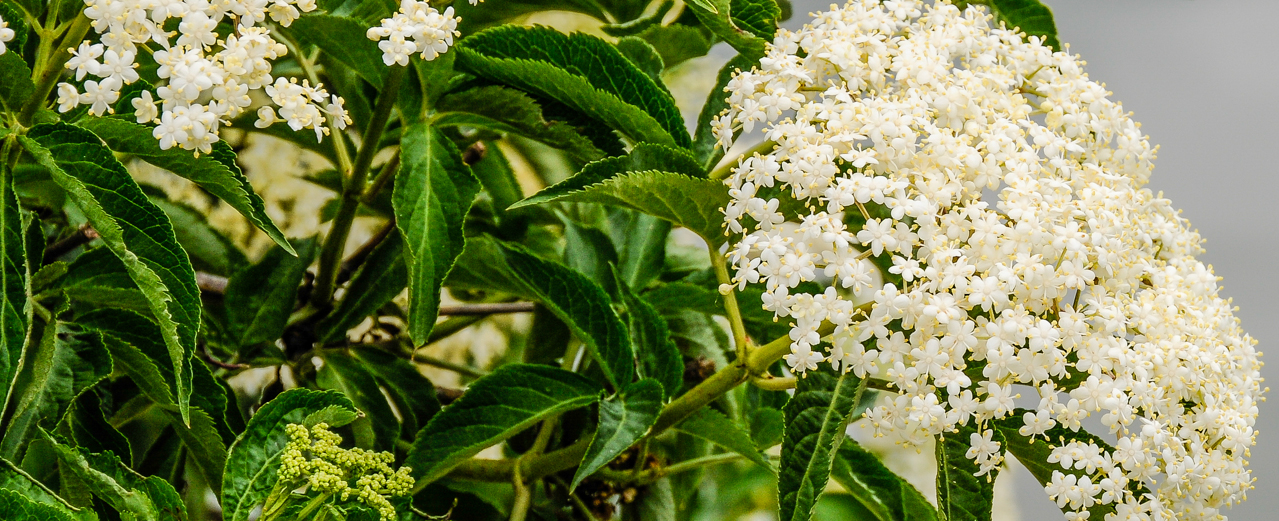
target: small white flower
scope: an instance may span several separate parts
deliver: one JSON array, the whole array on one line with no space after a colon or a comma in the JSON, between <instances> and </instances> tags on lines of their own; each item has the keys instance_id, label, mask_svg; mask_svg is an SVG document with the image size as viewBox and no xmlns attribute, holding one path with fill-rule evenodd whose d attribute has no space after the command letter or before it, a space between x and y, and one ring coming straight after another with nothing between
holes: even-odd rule
<instances>
[{"instance_id":1,"label":"small white flower","mask_svg":"<svg viewBox=\"0 0 1279 521\"><path fill-rule=\"evenodd\" d=\"M70 111L80 104L81 100L81 96L74 85L64 82L58 84L58 93L57 102L59 105L58 110L64 113Z\"/></svg>"},{"instance_id":2,"label":"small white flower","mask_svg":"<svg viewBox=\"0 0 1279 521\"><path fill-rule=\"evenodd\" d=\"M89 80L84 83L85 92L81 96L82 103L90 105L89 113L96 116L106 114L115 110L110 106L119 99L119 91L120 85L115 78L105 78L101 82Z\"/></svg>"},{"instance_id":3,"label":"small white flower","mask_svg":"<svg viewBox=\"0 0 1279 521\"><path fill-rule=\"evenodd\" d=\"M157 119L158 113L158 108L154 102L150 91L142 91L139 97L132 100L131 103L135 110L136 119L138 123L150 123Z\"/></svg>"},{"instance_id":4,"label":"small white flower","mask_svg":"<svg viewBox=\"0 0 1279 521\"><path fill-rule=\"evenodd\" d=\"M8 23L1 18L0 19L0 55L3 55L7 51L6 43L11 41L17 36L13 29L8 28Z\"/></svg>"}]
</instances>

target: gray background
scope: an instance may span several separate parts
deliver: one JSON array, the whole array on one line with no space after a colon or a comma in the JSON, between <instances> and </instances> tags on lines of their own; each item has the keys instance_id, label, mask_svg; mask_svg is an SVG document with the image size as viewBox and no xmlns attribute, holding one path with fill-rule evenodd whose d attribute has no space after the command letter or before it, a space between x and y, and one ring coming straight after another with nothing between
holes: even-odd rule
<instances>
[{"instance_id":1,"label":"gray background","mask_svg":"<svg viewBox=\"0 0 1279 521\"><path fill-rule=\"evenodd\" d=\"M1259 350L1269 351L1279 338L1279 263L1271 256L1279 256L1279 200L1279 64L1279 0L1045 0L1054 10L1061 40L1086 61L1089 75L1107 86L1160 148L1150 187L1164 192L1207 240L1205 260L1221 278L1224 296L1234 299L1245 330L1259 340ZM1258 424L1258 445L1252 449L1252 469L1257 481L1248 501L1226 513L1236 521L1279 520L1279 441L1273 433L1279 430L1279 409L1263 403ZM1061 519L1061 514L1030 475L1022 469L1015 486L1023 521ZM802 27L811 12L827 8L829 0L798 0L788 27ZM1279 383L1279 364L1264 368L1268 380Z\"/></svg>"}]
</instances>

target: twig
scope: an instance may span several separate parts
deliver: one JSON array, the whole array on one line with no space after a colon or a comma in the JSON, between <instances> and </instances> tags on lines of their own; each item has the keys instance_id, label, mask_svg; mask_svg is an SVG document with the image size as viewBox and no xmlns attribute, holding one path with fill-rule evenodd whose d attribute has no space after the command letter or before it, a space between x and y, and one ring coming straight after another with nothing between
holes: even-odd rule
<instances>
[{"instance_id":1,"label":"twig","mask_svg":"<svg viewBox=\"0 0 1279 521\"><path fill-rule=\"evenodd\" d=\"M447 405L461 397L464 392L463 390L444 387L436 386L436 394L437 398L441 403L443 405Z\"/></svg>"},{"instance_id":2,"label":"twig","mask_svg":"<svg viewBox=\"0 0 1279 521\"><path fill-rule=\"evenodd\" d=\"M202 346L200 353L202 359L206 362L214 366L224 369L238 370L239 369L247 369L253 367L247 364L223 362L213 357L206 346Z\"/></svg>"},{"instance_id":3,"label":"twig","mask_svg":"<svg viewBox=\"0 0 1279 521\"><path fill-rule=\"evenodd\" d=\"M446 306L439 307L439 316L479 316L495 314L518 313L534 312L534 303L530 302L505 302L503 303L487 303L465 304Z\"/></svg>"},{"instance_id":4,"label":"twig","mask_svg":"<svg viewBox=\"0 0 1279 521\"><path fill-rule=\"evenodd\" d=\"M395 219L390 219L372 237L341 263L337 277L336 284L340 285L348 281L354 273L367 259L374 249L384 241L396 227Z\"/></svg>"},{"instance_id":5,"label":"twig","mask_svg":"<svg viewBox=\"0 0 1279 521\"><path fill-rule=\"evenodd\" d=\"M435 367L452 371L473 378L480 378L489 374L482 370L432 357L428 356L419 355L415 353L412 358L412 361Z\"/></svg>"},{"instance_id":6,"label":"twig","mask_svg":"<svg viewBox=\"0 0 1279 521\"><path fill-rule=\"evenodd\" d=\"M42 258L42 263L47 264L53 262L58 258L80 246L87 244L95 239L99 238L99 234L90 225L86 224L81 226L72 234L49 245L45 249Z\"/></svg>"},{"instance_id":7,"label":"twig","mask_svg":"<svg viewBox=\"0 0 1279 521\"><path fill-rule=\"evenodd\" d=\"M228 278L204 272L196 272L196 282L197 286L201 292L218 295L224 295L228 284Z\"/></svg>"}]
</instances>

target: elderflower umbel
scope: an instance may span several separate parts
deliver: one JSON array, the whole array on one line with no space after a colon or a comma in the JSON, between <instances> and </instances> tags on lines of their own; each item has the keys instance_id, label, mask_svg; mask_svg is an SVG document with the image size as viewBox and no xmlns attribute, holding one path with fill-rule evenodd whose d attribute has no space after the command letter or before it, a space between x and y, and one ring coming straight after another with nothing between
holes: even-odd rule
<instances>
[{"instance_id":1,"label":"elderflower umbel","mask_svg":"<svg viewBox=\"0 0 1279 521\"><path fill-rule=\"evenodd\" d=\"M399 11L392 18L383 19L380 26L368 29L367 36L370 40L377 41L379 47L383 52L383 61L388 66L395 64L407 67L410 54L419 53L422 60L431 61L446 51L453 43L453 38L461 33L455 29L459 19L454 17L453 9L450 5L442 14L424 1L410 0L401 0ZM472 1L472 5L478 2Z\"/></svg>"},{"instance_id":2,"label":"elderflower umbel","mask_svg":"<svg viewBox=\"0 0 1279 521\"><path fill-rule=\"evenodd\" d=\"M875 430L915 444L970 423L979 427L968 454L985 474L1003 459L988 422L1015 414L1014 400L1028 389L1040 395L1039 407L1022 415L1024 436L1042 437L1054 426L1078 431L1081 419L1097 415L1117 441L1113 449L1053 438L1051 464L1062 466L1045 490L1077 520L1094 504L1112 505L1118 519L1221 519L1220 510L1243 499L1253 480L1246 464L1262 390L1255 341L1242 331L1210 268L1196 259L1202 240L1165 198L1146 189L1155 153L1137 125L1101 85L1088 79L1078 58L993 24L985 9L911 0L855 0L821 14L800 32L780 31L755 70L738 72L726 87L730 107L712 124L722 146L731 146L737 131L758 128L776 145L770 153L741 159L727 181L732 199L725 209L726 226L737 242L728 251L738 285L762 284L764 308L792 322L790 368L800 375L825 359L841 370L888 380L900 392L866 414ZM821 296L793 291L805 281L830 286ZM818 331L824 320L836 326L825 354ZM1136 495L1132 481L1151 489L1153 495ZM878 270L883 285L871 287L870 271ZM854 301L868 307L850 313Z\"/></svg>"},{"instance_id":3,"label":"elderflower umbel","mask_svg":"<svg viewBox=\"0 0 1279 521\"><path fill-rule=\"evenodd\" d=\"M299 84L271 76L272 61L287 54L285 46L272 38L265 20L287 27L303 13L317 9L314 0L227 1L177 0L158 2L139 0L86 0L85 13L103 43L83 42L70 50L72 57L67 63L78 82L91 75L97 78L84 81L82 93L70 82L58 85L59 110L65 112L79 105L89 105L90 114L101 115L111 112L123 86L138 81L136 57L140 46L157 45L152 57L158 64L157 76L166 82L155 90L158 100L146 91L132 102L138 123L157 124L153 133L165 150L175 146L208 154L218 139L219 128L242 114L251 103L249 90L266 89L282 119L295 130L312 129L319 140L330 131L325 121L340 129L349 121L340 98L328 94L322 85ZM275 113L269 105L270 117L259 119L258 125L275 123ZM224 22L231 26L229 35L220 34L217 27ZM165 31L166 25L176 25L177 31Z\"/></svg>"},{"instance_id":4,"label":"elderflower umbel","mask_svg":"<svg viewBox=\"0 0 1279 521\"><path fill-rule=\"evenodd\" d=\"M278 477L283 482L305 482L310 491L333 495L344 502L353 496L359 501L378 510L383 521L397 519L396 510L387 497L401 497L411 493L414 482L408 466L396 470L389 467L394 461L394 455L388 452L374 452L356 448L347 450L340 447L343 438L328 430L328 424L318 423L309 430L304 425L290 424L285 427L290 440L281 455Z\"/></svg>"}]
</instances>

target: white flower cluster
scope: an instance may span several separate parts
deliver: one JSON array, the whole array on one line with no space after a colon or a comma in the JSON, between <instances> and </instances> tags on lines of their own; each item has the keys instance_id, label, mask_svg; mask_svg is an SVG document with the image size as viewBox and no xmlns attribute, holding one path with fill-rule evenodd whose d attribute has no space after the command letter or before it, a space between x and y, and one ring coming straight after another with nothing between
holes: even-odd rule
<instances>
[{"instance_id":1,"label":"white flower cluster","mask_svg":"<svg viewBox=\"0 0 1279 521\"><path fill-rule=\"evenodd\" d=\"M329 132L326 122L341 130L350 122L339 96L331 96L320 86L271 76L272 61L286 54L286 47L272 38L264 23L267 18L287 27L303 13L316 9L315 0L87 0L85 12L102 43L82 42L66 65L75 72L76 82L83 81L83 92L70 82L58 85L58 108L64 112L88 104L90 114L101 115L113 111L112 105L119 100L121 88L138 80L136 57L140 47L155 43L154 60L160 65L157 75L167 83L156 90L159 101L146 92L132 102L139 123L157 123L154 133L164 150L175 146L206 153L218 139L218 129L243 113L252 102L248 91L263 88L279 111L279 117L295 130L313 129L318 139ZM274 108L266 106L259 110L257 125L263 127L278 121ZM231 33L223 37L216 31L220 23L231 22ZM177 31L166 31L165 26L176 26ZM96 77L85 82L87 74Z\"/></svg>"},{"instance_id":2,"label":"white flower cluster","mask_svg":"<svg viewBox=\"0 0 1279 521\"><path fill-rule=\"evenodd\" d=\"M0 55L3 55L7 50L6 43L13 40L16 35L15 30L8 28L8 23L0 16Z\"/></svg>"},{"instance_id":3,"label":"white flower cluster","mask_svg":"<svg viewBox=\"0 0 1279 521\"><path fill-rule=\"evenodd\" d=\"M1084 418L1097 415L1116 441L1113 450L1052 438L1053 462L1062 466L1046 490L1079 520L1093 504L1113 505L1115 520L1222 519L1220 509L1242 500L1253 482L1246 463L1262 388L1255 341L1241 330L1230 303L1218 296L1217 276L1197 259L1201 238L1165 199L1145 188L1155 154L1137 126L1101 85L1089 80L1076 57L996 26L983 9L909 0L852 0L797 32L781 31L756 70L737 73L727 87L731 107L714 122L723 147L731 146L736 131L762 128L774 151L740 160L729 180L732 200L725 209L727 227L739 238L729 253L737 285L763 284L763 307L792 322L790 368L800 374L827 360L838 369L889 381L900 392L866 414L877 434L894 434L913 444L968 424L979 426L968 454L986 473L1004 460L989 421L1012 415L1019 385L1041 398L1037 408L1023 416L1022 436L1041 436L1056 425L1078 431ZM824 354L818 330L824 320L837 327ZM806 281L829 287L811 296L792 290ZM1134 494L1138 483L1154 492Z\"/></svg>"},{"instance_id":4,"label":"white flower cluster","mask_svg":"<svg viewBox=\"0 0 1279 521\"><path fill-rule=\"evenodd\" d=\"M383 61L388 66L395 64L407 66L409 62L409 56L418 52L423 60L430 61L447 51L453 43L453 38L461 33L455 29L460 19L454 17L453 9L450 5L442 14L424 1L412 0L401 0L399 11L391 18L383 19L380 26L368 29L367 38L379 42L379 47L383 52Z\"/></svg>"}]
</instances>

